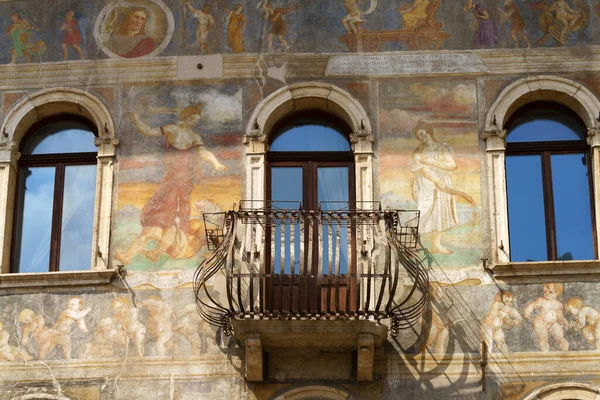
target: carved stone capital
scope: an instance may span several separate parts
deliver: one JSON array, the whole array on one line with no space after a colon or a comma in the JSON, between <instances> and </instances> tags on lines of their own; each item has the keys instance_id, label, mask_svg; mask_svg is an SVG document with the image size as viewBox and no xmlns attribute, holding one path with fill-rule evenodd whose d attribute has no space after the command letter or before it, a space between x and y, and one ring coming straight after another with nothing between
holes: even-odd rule
<instances>
[{"instance_id":1,"label":"carved stone capital","mask_svg":"<svg viewBox=\"0 0 600 400\"><path fill-rule=\"evenodd\" d=\"M350 133L350 140L352 149L355 153L359 153L372 152L372 145L374 141L373 134L365 129L361 129L356 132Z\"/></svg>"},{"instance_id":2,"label":"carved stone capital","mask_svg":"<svg viewBox=\"0 0 600 400\"><path fill-rule=\"evenodd\" d=\"M94 146L99 147L104 144L110 144L115 147L117 147L120 145L120 141L118 138L106 135L104 136L95 137L94 140Z\"/></svg>"},{"instance_id":3,"label":"carved stone capital","mask_svg":"<svg viewBox=\"0 0 600 400\"><path fill-rule=\"evenodd\" d=\"M265 152L269 151L268 136L257 129L253 129L250 133L245 135L243 141L244 145L252 149L252 152Z\"/></svg>"},{"instance_id":4,"label":"carved stone capital","mask_svg":"<svg viewBox=\"0 0 600 400\"><path fill-rule=\"evenodd\" d=\"M600 128L588 128L587 133L587 137L586 139L588 144L592 147L596 147L600 146Z\"/></svg>"},{"instance_id":5,"label":"carved stone capital","mask_svg":"<svg viewBox=\"0 0 600 400\"><path fill-rule=\"evenodd\" d=\"M0 162L7 163L16 163L21 155L14 141L9 141L7 142L0 142Z\"/></svg>"},{"instance_id":6,"label":"carved stone capital","mask_svg":"<svg viewBox=\"0 0 600 400\"><path fill-rule=\"evenodd\" d=\"M493 138L506 139L507 135L507 130L503 129L497 129L495 130L484 130L482 134L481 135L481 139L485 141L486 141L491 138Z\"/></svg>"},{"instance_id":7,"label":"carved stone capital","mask_svg":"<svg viewBox=\"0 0 600 400\"><path fill-rule=\"evenodd\" d=\"M369 142L373 144L374 140L372 133L366 131L366 130L362 129L357 132L351 133L350 136L350 140L352 144L354 144L364 140Z\"/></svg>"},{"instance_id":8,"label":"carved stone capital","mask_svg":"<svg viewBox=\"0 0 600 400\"><path fill-rule=\"evenodd\" d=\"M491 130L484 130L481 135L481 139L486 142L487 151L505 151L506 147L507 130L501 129L495 129Z\"/></svg>"}]
</instances>

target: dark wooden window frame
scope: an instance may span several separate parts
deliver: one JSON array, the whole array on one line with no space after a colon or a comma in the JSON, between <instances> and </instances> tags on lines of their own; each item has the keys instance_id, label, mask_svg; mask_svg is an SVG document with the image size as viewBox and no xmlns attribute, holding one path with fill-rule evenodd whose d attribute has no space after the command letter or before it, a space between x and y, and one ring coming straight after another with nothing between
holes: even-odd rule
<instances>
[{"instance_id":1,"label":"dark wooden window frame","mask_svg":"<svg viewBox=\"0 0 600 400\"><path fill-rule=\"evenodd\" d=\"M505 156L506 158L517 155L539 155L542 163L542 184L546 233L547 255L549 261L556 261L558 257L557 250L555 213L552 179L551 155L560 154L574 154L581 153L585 154L589 187L590 205L590 213L592 220L592 238L594 245L594 257L598 259L597 235L595 222L596 218L594 205L592 172L592 159L590 146L583 140L575 140L569 141L560 140L556 141L522 142L507 142ZM556 112L569 115L579 120L576 114L564 107L545 102L538 102L527 106L517 112L508 122L506 126L509 127L509 135L517 118L531 110L538 110L542 113L549 113ZM585 133L585 127L582 123L580 127ZM510 219L508 219L509 229L510 233Z\"/></svg>"},{"instance_id":2,"label":"dark wooden window frame","mask_svg":"<svg viewBox=\"0 0 600 400\"><path fill-rule=\"evenodd\" d=\"M11 266L11 272L16 272L16 253L21 241L19 226L22 215L23 195L21 188L22 172L23 168L36 167L55 167L54 192L52 211L52 221L50 245L49 272L59 271L60 259L61 231L64 190L65 168L69 166L80 165L97 165L97 152L81 152L79 153L65 153L30 155L24 155L18 160L13 224L10 262ZM45 119L33 125L26 134L21 142L20 151L24 149L28 141L45 125L58 122L70 122L82 124L97 137L97 128L87 120L81 117L73 115L57 115Z\"/></svg>"},{"instance_id":3,"label":"dark wooden window frame","mask_svg":"<svg viewBox=\"0 0 600 400\"><path fill-rule=\"evenodd\" d=\"M318 202L318 190L316 186L317 180L318 168L337 167L348 167L349 206L353 206L356 200L355 179L355 168L354 157L351 152L278 152L267 154L266 183L266 190L265 197L269 202L271 199L271 167L301 167L303 172L302 176L303 184L303 194L302 207L306 210L317 210L319 205ZM351 258L349 261L349 274L356 270L355 248L353 248ZM351 229L353 247L356 246L355 239L355 230ZM267 240L267 250L266 254L270 254L270 244ZM313 253L316 257L318 253L314 248ZM270 260L267 260L267 266L270 266ZM315 270L313 274L317 274L320 272ZM313 262L313 269L317 263ZM311 245L318 246L316 242Z\"/></svg>"}]
</instances>

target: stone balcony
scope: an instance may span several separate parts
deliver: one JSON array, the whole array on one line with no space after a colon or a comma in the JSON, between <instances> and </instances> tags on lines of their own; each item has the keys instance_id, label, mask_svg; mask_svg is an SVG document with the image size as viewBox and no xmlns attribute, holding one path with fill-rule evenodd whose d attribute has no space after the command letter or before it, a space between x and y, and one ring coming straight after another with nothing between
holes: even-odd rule
<instances>
[{"instance_id":1,"label":"stone balcony","mask_svg":"<svg viewBox=\"0 0 600 400\"><path fill-rule=\"evenodd\" d=\"M199 313L208 323L222 328L225 334L234 336L246 349L246 378L251 381L263 381L263 352L308 348L332 352L357 352L356 380L372 381L374 349L387 339L388 329L393 336L414 325L421 318L427 298L427 273L414 252L418 239L418 211L363 209L353 206L332 210L304 210L300 208L246 207L243 202L239 209L208 217L218 219L222 225L207 230L207 238L214 250L196 271L195 292ZM206 226L211 226L205 215Z\"/></svg>"}]
</instances>

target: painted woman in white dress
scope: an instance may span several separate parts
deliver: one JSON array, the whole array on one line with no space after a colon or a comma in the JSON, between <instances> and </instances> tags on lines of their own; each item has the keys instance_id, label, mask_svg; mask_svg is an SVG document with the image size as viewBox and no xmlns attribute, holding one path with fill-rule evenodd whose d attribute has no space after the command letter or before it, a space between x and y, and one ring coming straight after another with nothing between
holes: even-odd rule
<instances>
[{"instance_id":1,"label":"painted woman in white dress","mask_svg":"<svg viewBox=\"0 0 600 400\"><path fill-rule=\"evenodd\" d=\"M412 169L416 175L412 188L414 198L420 211L420 233L431 233L432 237L431 253L449 254L453 252L442 246L441 241L442 232L447 231L458 224L455 196L460 196L474 207L475 203L471 196L463 192L453 189L450 172L456 170L457 167L451 150L446 144L440 143L435 139L432 127L420 120L414 132L415 136L421 143L412 154L413 165Z\"/></svg>"}]
</instances>

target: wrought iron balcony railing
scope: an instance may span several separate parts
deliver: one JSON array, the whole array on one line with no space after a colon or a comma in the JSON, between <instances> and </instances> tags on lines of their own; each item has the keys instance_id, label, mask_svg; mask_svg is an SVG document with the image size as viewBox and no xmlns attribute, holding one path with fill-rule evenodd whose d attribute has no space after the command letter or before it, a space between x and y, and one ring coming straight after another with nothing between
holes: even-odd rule
<instances>
[{"instance_id":1,"label":"wrought iron balcony railing","mask_svg":"<svg viewBox=\"0 0 600 400\"><path fill-rule=\"evenodd\" d=\"M213 325L221 327L228 336L232 333L232 320L286 319L305 320L336 319L368 319L378 322L384 319L391 319L391 333L397 335L400 329L409 328L417 322L423 313L427 296L428 277L415 252L418 236L419 211L383 210L370 204L366 209L351 205L340 209L326 210L332 206L323 205L320 210L303 210L301 206L290 208L277 208L282 202L264 204L262 208L248 207L253 202L242 202L240 208L217 215L204 215L208 241L215 249L199 267L195 275L195 294L199 312L204 320Z\"/></svg>"}]
</instances>

